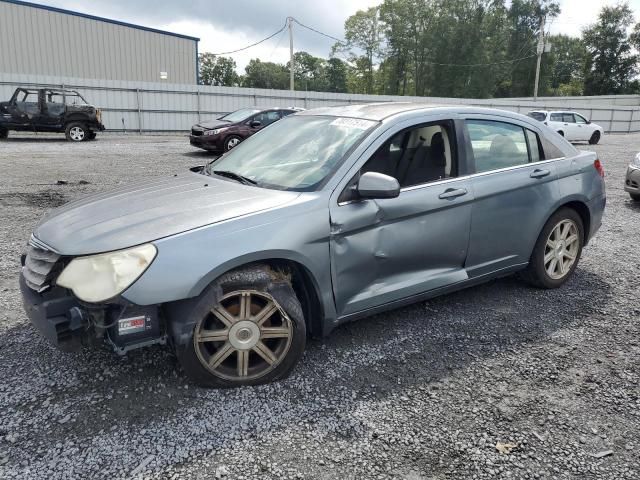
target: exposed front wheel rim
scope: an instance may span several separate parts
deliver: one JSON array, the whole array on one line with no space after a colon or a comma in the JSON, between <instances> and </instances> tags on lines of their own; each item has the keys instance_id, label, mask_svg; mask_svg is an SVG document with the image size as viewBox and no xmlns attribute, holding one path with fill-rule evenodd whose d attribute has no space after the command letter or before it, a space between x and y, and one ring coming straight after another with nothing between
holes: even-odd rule
<instances>
[{"instance_id":1,"label":"exposed front wheel rim","mask_svg":"<svg viewBox=\"0 0 640 480\"><path fill-rule=\"evenodd\" d=\"M69 131L69 135L72 140L76 141L80 141L84 140L85 136L85 132L83 128L75 126L76 127L72 127Z\"/></svg>"},{"instance_id":2,"label":"exposed front wheel rim","mask_svg":"<svg viewBox=\"0 0 640 480\"><path fill-rule=\"evenodd\" d=\"M271 295L253 290L238 290L224 295L220 300L196 326L194 331L193 340L196 354L203 367L214 376L230 381L243 381L259 379L273 370L286 358L291 346L294 325L288 315Z\"/></svg>"},{"instance_id":3,"label":"exposed front wheel rim","mask_svg":"<svg viewBox=\"0 0 640 480\"><path fill-rule=\"evenodd\" d=\"M573 220L568 219L564 219L557 223L550 233L545 244L544 261L544 268L547 275L554 280L559 280L564 278L569 274L577 260L580 247L580 236L578 226Z\"/></svg>"}]
</instances>

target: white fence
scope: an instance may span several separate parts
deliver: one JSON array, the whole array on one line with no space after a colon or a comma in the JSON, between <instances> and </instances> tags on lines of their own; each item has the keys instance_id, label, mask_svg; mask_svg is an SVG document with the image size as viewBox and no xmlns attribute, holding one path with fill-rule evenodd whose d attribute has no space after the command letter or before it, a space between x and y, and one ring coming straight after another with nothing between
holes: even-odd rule
<instances>
[{"instance_id":1,"label":"white fence","mask_svg":"<svg viewBox=\"0 0 640 480\"><path fill-rule=\"evenodd\" d=\"M281 106L295 106L309 108L326 106L375 102L405 101L435 104L452 104L498 108L524 113L533 109L565 109L575 111L603 126L606 131L612 133L640 132L640 101L638 96L570 97L555 97L539 98L536 103L530 98L512 99L471 99L349 94L227 87L198 86L194 85L117 81L7 74L0 73L0 99L7 100L17 86L70 88L78 90L90 102L103 110L103 122L109 131L148 133L175 132L187 132L193 124L201 120L212 118L239 108L254 105L262 107Z\"/></svg>"}]
</instances>

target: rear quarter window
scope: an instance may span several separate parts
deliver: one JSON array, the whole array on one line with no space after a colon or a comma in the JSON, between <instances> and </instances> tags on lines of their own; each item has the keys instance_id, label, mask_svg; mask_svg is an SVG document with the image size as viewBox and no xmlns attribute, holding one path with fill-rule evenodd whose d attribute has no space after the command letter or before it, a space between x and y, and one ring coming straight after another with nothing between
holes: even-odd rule
<instances>
[{"instance_id":1,"label":"rear quarter window","mask_svg":"<svg viewBox=\"0 0 640 480\"><path fill-rule=\"evenodd\" d=\"M528 116L538 121L544 121L546 118L546 114L545 114L541 112L530 112L529 111Z\"/></svg>"}]
</instances>

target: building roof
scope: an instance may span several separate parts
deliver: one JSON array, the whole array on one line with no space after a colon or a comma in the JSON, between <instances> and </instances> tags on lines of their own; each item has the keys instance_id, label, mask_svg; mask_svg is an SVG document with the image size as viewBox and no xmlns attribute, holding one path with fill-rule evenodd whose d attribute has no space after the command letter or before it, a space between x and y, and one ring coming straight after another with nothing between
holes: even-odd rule
<instances>
[{"instance_id":1,"label":"building roof","mask_svg":"<svg viewBox=\"0 0 640 480\"><path fill-rule=\"evenodd\" d=\"M199 38L152 28L128 23L116 20L96 16L72 11L55 7L17 0L0 0L6 3L35 8L63 14L71 15L93 20L122 26L165 35L191 40L197 42L201 40Z\"/></svg>"}]
</instances>

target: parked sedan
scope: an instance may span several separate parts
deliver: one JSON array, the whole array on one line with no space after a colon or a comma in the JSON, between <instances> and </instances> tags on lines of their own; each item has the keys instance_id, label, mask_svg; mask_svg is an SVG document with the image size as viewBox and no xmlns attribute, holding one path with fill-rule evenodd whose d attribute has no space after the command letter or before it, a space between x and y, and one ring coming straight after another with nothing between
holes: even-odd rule
<instances>
[{"instance_id":1,"label":"parked sedan","mask_svg":"<svg viewBox=\"0 0 640 480\"><path fill-rule=\"evenodd\" d=\"M627 170L624 189L628 192L633 200L640 202L640 153L638 153L633 160L629 165Z\"/></svg>"},{"instance_id":2,"label":"parked sedan","mask_svg":"<svg viewBox=\"0 0 640 480\"><path fill-rule=\"evenodd\" d=\"M558 288L574 273L584 247L599 229L606 201L603 168L595 153L580 151L529 117L493 109L421 106L410 102L324 108L293 115L260 132L201 170L160 179L156 178L70 203L48 214L33 231L23 263L20 282L26 313L45 337L64 350L84 344L105 343L119 353L156 343L170 343L187 374L203 385L223 387L264 383L286 377L301 357L308 334L322 337L343 323L517 272L538 288Z\"/></svg>"},{"instance_id":3,"label":"parked sedan","mask_svg":"<svg viewBox=\"0 0 640 480\"><path fill-rule=\"evenodd\" d=\"M300 108L293 107L289 108L272 108L268 109L246 108L235 111L211 121L204 122L194 125L191 130L190 141L191 145L210 151L221 153L231 150L241 142L263 128L280 119L293 113L304 110Z\"/></svg>"},{"instance_id":4,"label":"parked sedan","mask_svg":"<svg viewBox=\"0 0 640 480\"><path fill-rule=\"evenodd\" d=\"M587 141L591 144L598 144L604 133L603 127L591 122L581 115L570 111L532 111L527 114L533 118L544 123L564 137L569 141Z\"/></svg>"}]
</instances>

